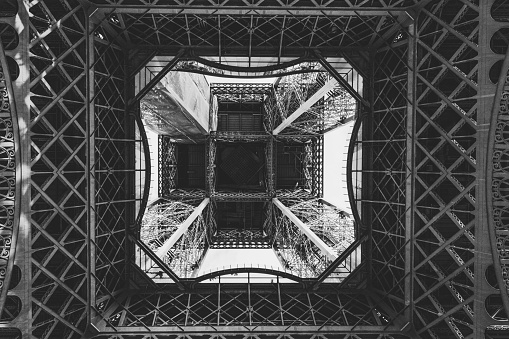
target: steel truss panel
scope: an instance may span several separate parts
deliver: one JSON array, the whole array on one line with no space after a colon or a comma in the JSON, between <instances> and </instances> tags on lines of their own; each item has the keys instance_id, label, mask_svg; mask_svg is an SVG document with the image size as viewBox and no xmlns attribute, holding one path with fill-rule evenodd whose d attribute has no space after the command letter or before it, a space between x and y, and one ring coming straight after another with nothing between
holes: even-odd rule
<instances>
[{"instance_id":1,"label":"steel truss panel","mask_svg":"<svg viewBox=\"0 0 509 339\"><path fill-rule=\"evenodd\" d=\"M171 141L171 138L160 135L158 138L158 150L159 154L158 159L159 159L158 168L160 174L159 179L159 196L162 197L169 196L172 190L176 189L178 180L177 173L178 175L177 166L177 144Z\"/></svg>"},{"instance_id":2,"label":"steel truss panel","mask_svg":"<svg viewBox=\"0 0 509 339\"><path fill-rule=\"evenodd\" d=\"M272 83L212 83L210 87L212 95L213 94L270 94L272 87Z\"/></svg>"},{"instance_id":3,"label":"steel truss panel","mask_svg":"<svg viewBox=\"0 0 509 339\"><path fill-rule=\"evenodd\" d=\"M500 338L506 335L508 322L502 311L508 304L506 288L505 165L505 78L509 61L505 61L495 104L487 75L490 63L502 59L489 51L489 24L498 27L489 14L494 0L369 1L309 2L296 1L291 5L265 0L257 5L229 0L221 7L205 1L194 5L162 1L98 1L75 0L18 2L16 20L0 18L15 27L21 47L6 56L16 57L14 64L1 60L1 68L27 78L14 83L21 92L15 94L18 111L29 110L26 120L20 120L20 145L28 145L20 157L30 166L31 177L13 205L28 201L31 211L20 229L26 248L18 245L26 272L18 287L6 294L19 298L7 300L4 285L0 301L6 305L2 320L32 338L164 338L188 336L210 338L279 338L283 335L329 338ZM366 278L354 292L341 284L315 284L316 289L298 289L312 283L228 286L217 282L189 285L179 282L161 289L132 265L136 242L132 238L141 195L137 191L135 150L143 148L136 136L136 112L128 100L136 96L133 77L155 54L184 57L175 61L176 69L245 76L250 66L264 64L255 70L257 77L282 73L280 66L311 60L307 51L316 49L326 58L348 52L361 55L365 80L363 96L370 104L361 108L366 115L357 145L363 149L362 191L359 197L361 229L369 230L361 252L366 255ZM4 148L3 206L12 206L13 178L12 138L6 110L13 105L4 94L0 113L6 122L0 146ZM12 251L11 207L6 207L1 223L2 248ZM275 191L276 196L300 201L320 194L321 182L313 191ZM169 190L168 199L204 199L206 191ZM490 159L483 154L488 134L490 106L494 107ZM214 199L202 219L214 230ZM230 66L216 71L199 56ZM301 132L286 138L301 142L311 138ZM242 68L232 68L235 57L241 58ZM9 85L0 80L0 89L9 94ZM16 331L0 329L0 335L13 335ZM184 56L181 48L188 48L196 54ZM320 178L321 165L317 163L314 177ZM493 178L487 184L482 175L490 172ZM265 124L273 128L279 123L273 118ZM483 269L495 263L494 275ZM5 14L15 11L11 0ZM278 218L269 210L267 220ZM4 283L15 275L9 271Z\"/></svg>"},{"instance_id":4,"label":"steel truss panel","mask_svg":"<svg viewBox=\"0 0 509 339\"><path fill-rule=\"evenodd\" d=\"M305 49L318 48L324 57L337 55L337 48L361 50L377 41L376 33L391 35L396 34L399 23L385 10L381 16L374 12L373 15L356 13L354 9L348 16L341 16L341 12L326 12L322 10L314 14L305 12L303 7L301 14L294 15L289 7L282 12L263 15L256 11L244 13L237 10L235 14L222 14L219 8L214 9L214 15L200 12L199 7L188 8L188 14L182 6L176 12L160 13L140 8L140 11L126 10L126 4L97 11L95 20L105 22L98 33L107 40L114 39L120 44L145 49L158 49L160 53L175 55L184 47L192 46L196 54L204 56L208 55L249 56L249 66L252 59L260 56L289 57L301 57Z\"/></svg>"},{"instance_id":5,"label":"steel truss panel","mask_svg":"<svg viewBox=\"0 0 509 339\"><path fill-rule=\"evenodd\" d=\"M211 283L197 288L192 292L173 293L171 289L149 294L130 293L126 298L125 309L119 308L114 311L109 320L110 329L103 329L118 334L131 334L186 333L194 327L193 333L217 333L217 329L226 335L230 332L243 332L242 327L250 329L251 334L264 333L297 333L308 330L314 333L374 333L392 333L397 331L393 324L386 321L387 317L383 310L373 307L373 301L370 295L359 290L345 290L340 292L329 285L323 285L319 290L311 292L290 284L283 284L276 281L271 285L256 286L249 284L236 285ZM151 310L152 316L146 317L147 308Z\"/></svg>"}]
</instances>

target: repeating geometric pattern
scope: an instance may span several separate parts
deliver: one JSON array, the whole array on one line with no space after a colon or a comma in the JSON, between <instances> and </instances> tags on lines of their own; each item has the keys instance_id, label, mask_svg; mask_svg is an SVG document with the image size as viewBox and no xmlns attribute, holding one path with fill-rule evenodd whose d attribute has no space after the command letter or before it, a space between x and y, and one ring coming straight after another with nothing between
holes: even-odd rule
<instances>
[{"instance_id":1,"label":"repeating geometric pattern","mask_svg":"<svg viewBox=\"0 0 509 339\"><path fill-rule=\"evenodd\" d=\"M90 214L86 207L89 203L88 191L89 185L87 162L88 139L87 134L87 88L86 21L84 13L79 3L64 1L50 4L44 2L34 3L30 10L32 16L29 28L30 34L30 104L31 164L33 174L31 184L31 221L32 225L31 252L32 275L31 280L31 332L35 337L44 338L55 336L66 338L82 338L87 322L89 271L88 258L90 248L88 244Z\"/></svg>"},{"instance_id":2,"label":"repeating geometric pattern","mask_svg":"<svg viewBox=\"0 0 509 339\"><path fill-rule=\"evenodd\" d=\"M373 308L371 297L365 293L341 293L337 290L333 289L316 293L303 290L296 286L292 287L287 285L288 290L284 290L249 291L249 286L229 286L223 283L219 288L215 285L198 288L190 293L177 292L134 294L128 295L123 305L114 311L109 320L110 329L104 329L112 332L121 330L121 326L131 327L148 326L154 328L154 336L164 338L167 332L178 331L178 327L193 325L197 333L213 332L215 327L229 326L233 329L238 326L249 328L253 335L272 331L276 332L285 327L311 326L315 331L324 326L338 327L338 335L356 326L375 326L374 331L382 331L384 327L390 332L395 328L386 322L387 315ZM130 339L135 333L122 335ZM157 326L161 333L157 333Z\"/></svg>"},{"instance_id":3,"label":"repeating geometric pattern","mask_svg":"<svg viewBox=\"0 0 509 339\"><path fill-rule=\"evenodd\" d=\"M461 337L472 335L474 322L474 254L476 246L476 226L475 215L476 203L475 178L477 163L475 157L477 145L476 135L477 125L478 63L476 59L478 52L479 16L478 7L454 1L444 1L424 7L417 25L417 51L422 55L416 63L416 79L415 154L414 163L416 174L413 180L415 196L415 204L413 233L415 241L414 254L414 324L422 338Z\"/></svg>"},{"instance_id":4,"label":"repeating geometric pattern","mask_svg":"<svg viewBox=\"0 0 509 339\"><path fill-rule=\"evenodd\" d=\"M411 0L389 0L385 1L381 0L352 0L354 1L343 0L337 1L333 4L320 4L313 2L309 3L301 0L298 0L291 3L297 8L302 7L321 9L355 8L356 7L360 8L371 7L376 8L399 7L410 6L415 3ZM171 0L173 1L151 0L91 0L90 2L100 5L129 5L142 7L145 5L159 6L176 5L181 5L181 1ZM265 7L276 7L278 6L285 7L285 3L282 1L275 1L264 0L256 2L256 5L261 9ZM251 7L249 2L240 2L232 0L228 0L222 3L223 6L239 5L247 8ZM214 3L210 1L202 1L199 5L213 8Z\"/></svg>"},{"instance_id":5,"label":"repeating geometric pattern","mask_svg":"<svg viewBox=\"0 0 509 339\"><path fill-rule=\"evenodd\" d=\"M221 8L211 1L196 1L199 11L180 1L111 0L7 1L1 17L26 8L31 15L23 20L29 41L3 41L5 36L14 36L8 26L0 26L4 51L25 42L31 55L27 62L30 116L28 141L31 148L30 219L29 274L25 283L30 296L24 300L3 300L2 322L12 321L20 308L30 320L24 331L35 338L80 338L104 331L96 338L292 338L472 338L488 325L473 303L480 274L473 269L479 254L478 197L475 174L484 164L478 163L478 122L480 56L487 47L480 44L481 0L382 1L368 0L326 2L300 1L287 2L263 0L256 2L226 0ZM212 283L200 290L156 290L153 283L132 265L134 248L130 231L135 225L141 196L137 190L134 152L143 143L137 136L135 110L127 99L135 96L132 81L137 65L127 61L157 51L168 56L189 45L198 53L220 59L229 53L252 61L266 52L278 64L305 54L306 49L317 47L325 57L352 50L367 75L363 95L373 106L358 108L370 117L363 120L360 140L364 157L362 191L359 200L362 230L371 231L362 248L367 258L367 276L341 290L334 284L320 284L315 291L300 285L269 284L257 290L248 285L231 287ZM2 254L0 281L10 247L15 166L12 123L8 123L12 104L1 95L0 132L1 199L0 226ZM507 101L505 88L497 118L492 187L498 255L506 257L505 221L506 183L505 117ZM506 325L501 297L492 297L486 311ZM405 13L392 11L416 4L423 6L412 25ZM492 326L486 331L486 338L503 338L508 328ZM0 336L19 338L18 329L0 328ZM183 334L182 326L200 326L195 334ZM321 177L322 163L318 163L309 177ZM295 334L310 328L316 333L330 330L331 334ZM235 328L235 333L218 334L215 329ZM5 74L0 80L2 94L7 87ZM497 0L499 14L506 7ZM506 266L502 267L502 277L507 281ZM320 193L321 181L312 190ZM134 46L146 50L136 54ZM205 192L193 192L200 199ZM316 152L324 145L317 141ZM275 332L263 333L269 327Z\"/></svg>"}]
</instances>

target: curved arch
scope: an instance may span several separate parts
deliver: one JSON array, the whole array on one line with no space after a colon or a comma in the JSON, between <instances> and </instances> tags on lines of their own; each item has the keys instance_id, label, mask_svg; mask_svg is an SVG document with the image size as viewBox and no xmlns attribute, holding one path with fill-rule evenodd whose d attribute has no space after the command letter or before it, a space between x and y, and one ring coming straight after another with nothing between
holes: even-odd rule
<instances>
[{"instance_id":1,"label":"curved arch","mask_svg":"<svg viewBox=\"0 0 509 339\"><path fill-rule=\"evenodd\" d=\"M502 298L501 294L491 294L486 298L485 303L485 310L492 319L496 321L507 322L508 318L507 317L507 313L503 305Z\"/></svg>"},{"instance_id":2,"label":"curved arch","mask_svg":"<svg viewBox=\"0 0 509 339\"><path fill-rule=\"evenodd\" d=\"M135 116L135 121L138 126L142 142L145 164L145 179L142 197L138 213L136 219L136 228L139 229L147 206L150 191L151 171L151 166L150 151L149 146L148 139L144 125L142 121L139 108Z\"/></svg>"},{"instance_id":3,"label":"curved arch","mask_svg":"<svg viewBox=\"0 0 509 339\"><path fill-rule=\"evenodd\" d=\"M353 156L356 143L359 131L363 121L367 115L365 113L356 119L352 132L352 136L349 143L347 157L347 163L346 167L347 173L346 172L347 189L350 205L355 222L357 226L355 231L357 232L356 237L360 236L358 228L363 225L360 216L355 200L353 188L352 175Z\"/></svg>"},{"instance_id":4,"label":"curved arch","mask_svg":"<svg viewBox=\"0 0 509 339\"><path fill-rule=\"evenodd\" d=\"M215 76L225 78L232 78L232 79L236 78L245 77L241 75L228 74L220 73L222 74L215 73L211 71L200 69L181 69L177 67L173 70L183 72L195 73L204 75ZM294 71L277 73L273 73L265 75L258 75L248 76L249 78L254 79L258 79L278 77L306 73L313 73L318 71L316 70L298 70Z\"/></svg>"},{"instance_id":5,"label":"curved arch","mask_svg":"<svg viewBox=\"0 0 509 339\"><path fill-rule=\"evenodd\" d=\"M198 277L193 280L194 283L198 283L202 281L213 279L220 276L227 275L242 273L259 273L268 275L277 276L295 281L296 282L302 282L303 279L290 273L285 272L271 269L256 267L244 267L240 268L234 268L221 270L212 272Z\"/></svg>"},{"instance_id":6,"label":"curved arch","mask_svg":"<svg viewBox=\"0 0 509 339\"><path fill-rule=\"evenodd\" d=\"M3 309L7 299L7 291L10 284L11 274L13 269L20 214L19 204L20 192L21 186L16 184L16 177L21 177L21 167L17 166L16 159L19 159L19 131L16 117L17 117L12 85L7 59L5 55L3 45L0 37L0 120L3 128L0 128L0 139L7 151L0 156L8 166L0 168L0 175L7 180L0 181L0 190L8 192L0 197L0 205L4 208L5 212L0 220L0 229L2 233L0 241L0 311Z\"/></svg>"},{"instance_id":7,"label":"curved arch","mask_svg":"<svg viewBox=\"0 0 509 339\"><path fill-rule=\"evenodd\" d=\"M494 20L500 22L505 22L509 21L509 5L506 0L496 0L493 4L491 8L491 15Z\"/></svg>"},{"instance_id":8,"label":"curved arch","mask_svg":"<svg viewBox=\"0 0 509 339\"><path fill-rule=\"evenodd\" d=\"M325 72L315 59L306 54L302 57L286 62L274 65L254 67L235 66L227 65L197 56L190 52L186 57L182 57L177 65L171 70L176 71L197 73L228 78L246 77L253 78L269 78L301 73L322 71ZM314 68L309 68L303 67L299 69L293 69L303 63L316 61L316 66L320 66L318 69ZM193 62L198 63L193 65Z\"/></svg>"},{"instance_id":9,"label":"curved arch","mask_svg":"<svg viewBox=\"0 0 509 339\"><path fill-rule=\"evenodd\" d=\"M489 265L486 269L484 273L485 280L487 281L489 285L495 289L499 290L499 286L498 281L496 277L496 273L495 270L494 265Z\"/></svg>"},{"instance_id":10,"label":"curved arch","mask_svg":"<svg viewBox=\"0 0 509 339\"><path fill-rule=\"evenodd\" d=\"M503 60L497 60L490 68L489 73L489 77L490 81L494 84L497 84L499 79L499 75L501 72L502 68Z\"/></svg>"},{"instance_id":11,"label":"curved arch","mask_svg":"<svg viewBox=\"0 0 509 339\"><path fill-rule=\"evenodd\" d=\"M502 300L506 313L509 309L509 300L508 296L509 288L509 276L504 278L502 270L504 265L501 258L505 255L503 248L496 245L500 242L504 242L504 230L497 230L503 227L509 228L509 225L496 225L495 216L500 214L499 208L495 207L494 201L496 197L495 192L498 181L494 180L496 170L497 172L506 171L497 164L500 154L495 152L496 144L505 144L499 129L502 124L499 125L499 121L502 122L501 116L504 112L506 116L509 114L509 93L504 93L504 89L509 83L509 78L508 74L509 68L509 49L505 57L501 70L493 102L489 132L488 136L486 166L486 176L487 182L485 194L486 194L486 202L489 235L496 276L500 290ZM505 268L509 271L509 265Z\"/></svg>"},{"instance_id":12,"label":"curved arch","mask_svg":"<svg viewBox=\"0 0 509 339\"><path fill-rule=\"evenodd\" d=\"M234 66L226 65L203 58L195 55L191 51L190 56L191 59L201 63L208 66L213 67L224 70L236 72L249 72L254 73L263 72L267 72L285 69L286 68L297 65L300 63L310 60L308 53L303 56L290 61L270 66L254 67L250 67Z\"/></svg>"}]
</instances>

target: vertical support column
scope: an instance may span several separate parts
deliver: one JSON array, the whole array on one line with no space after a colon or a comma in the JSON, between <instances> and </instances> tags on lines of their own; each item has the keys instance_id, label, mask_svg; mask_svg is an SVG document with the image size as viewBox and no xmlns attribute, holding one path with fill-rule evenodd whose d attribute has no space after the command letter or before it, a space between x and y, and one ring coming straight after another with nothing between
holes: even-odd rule
<instances>
[{"instance_id":1,"label":"vertical support column","mask_svg":"<svg viewBox=\"0 0 509 339\"><path fill-rule=\"evenodd\" d=\"M221 318L221 281L221 276L219 276L218 279L218 290L217 295L218 293L217 308L217 326L221 325L220 324Z\"/></svg>"},{"instance_id":2,"label":"vertical support column","mask_svg":"<svg viewBox=\"0 0 509 339\"><path fill-rule=\"evenodd\" d=\"M249 324L251 327L252 323L252 319L253 307L251 301L251 287L250 276L250 272L248 272L247 275L248 280L247 285L248 304L248 312Z\"/></svg>"},{"instance_id":3,"label":"vertical support column","mask_svg":"<svg viewBox=\"0 0 509 339\"><path fill-rule=\"evenodd\" d=\"M207 167L206 176L205 181L206 179L206 188L208 192L208 196L212 197L215 193L215 187L216 187L215 183L216 177L215 163L216 159L216 145L215 132L213 132L207 137L206 152L206 159L205 159Z\"/></svg>"},{"instance_id":4,"label":"vertical support column","mask_svg":"<svg viewBox=\"0 0 509 339\"><path fill-rule=\"evenodd\" d=\"M21 280L17 287L9 291L9 294L16 295L21 299L22 305L20 314L9 325L20 329L22 333L22 339L31 339L32 323L32 315L31 288L32 284L31 243L32 239L31 226L31 152L30 123L30 72L29 45L30 39L28 6L25 6L24 1L18 0L18 15L8 18L2 18L2 22L8 22L15 30L19 37L18 47L11 51L6 51L6 55L11 56L19 66L19 75L16 80L12 79L13 98L16 106L16 116L13 116L13 128L18 128L19 142L15 147L16 165L16 180L17 192L21 193L14 206L19 214L17 237L15 244L15 251L14 264L21 269Z\"/></svg>"},{"instance_id":5,"label":"vertical support column","mask_svg":"<svg viewBox=\"0 0 509 339\"><path fill-rule=\"evenodd\" d=\"M361 206L360 217L365 222L364 224L369 225L367 231L369 235L367 243L367 248L365 252L367 253L367 264L368 278L367 284L368 288L372 286L373 277L372 276L373 269L372 264L372 253L373 245L372 228L370 223L371 217L371 212L363 201L369 199L369 192L372 192L372 187L373 183L371 171L363 171L361 181L362 188L361 193ZM359 105L360 119L366 112L367 118L360 128L361 138L372 135L372 121L374 109L374 104L375 100L374 93L375 61L376 53L372 50L370 53L368 85L363 87L366 89L369 102L369 106L366 107ZM367 169L371 169L373 156L373 152L369 147L372 147L369 143L368 148L362 147L363 156L361 161L362 170ZM363 140L361 140L361 145L363 145Z\"/></svg>"},{"instance_id":6,"label":"vertical support column","mask_svg":"<svg viewBox=\"0 0 509 339\"><path fill-rule=\"evenodd\" d=\"M278 296L278 306L280 315L281 325L283 326L285 325L284 318L284 312L282 304L281 295L280 280L278 275L277 278L277 283L276 281Z\"/></svg>"},{"instance_id":7,"label":"vertical support column","mask_svg":"<svg viewBox=\"0 0 509 339\"><path fill-rule=\"evenodd\" d=\"M122 75L124 80L123 85L124 105L125 109L124 114L124 131L126 140L123 151L125 162L125 199L130 201L125 203L131 205L131 208L124 208L125 217L126 223L125 227L126 237L126 241L124 241L124 250L127 257L131 256L135 251L134 243L126 236L130 231L135 228L136 218L136 166L135 162L136 144L135 140L136 138L135 115L139 114L140 106L139 101L134 102L131 106L127 104L128 100L134 96L135 89L134 80L129 77L129 58L124 55L123 62ZM124 264L125 268L124 280L128 281L130 276L131 266L129 260L125 260Z\"/></svg>"},{"instance_id":8,"label":"vertical support column","mask_svg":"<svg viewBox=\"0 0 509 339\"><path fill-rule=\"evenodd\" d=\"M405 318L407 322L412 322L413 312L413 284L415 272L413 268L414 246L414 236L415 192L415 130L416 104L415 100L416 96L416 69L417 65L416 36L417 32L415 24L411 24L408 28L408 50L407 61L408 67L407 82L407 106L406 129L406 182L405 221L405 282Z\"/></svg>"},{"instance_id":9,"label":"vertical support column","mask_svg":"<svg viewBox=\"0 0 509 339\"><path fill-rule=\"evenodd\" d=\"M324 176L323 167L324 141L323 135L321 135L312 139L312 160L312 193L314 196L322 198L323 196L323 174Z\"/></svg>"},{"instance_id":10,"label":"vertical support column","mask_svg":"<svg viewBox=\"0 0 509 339\"><path fill-rule=\"evenodd\" d=\"M88 253L87 276L88 289L87 294L87 323L92 325L92 321L96 315L95 308L95 298L96 294L95 275L96 254L95 243L95 222L96 218L95 213L95 176L94 172L95 162L95 119L94 94L95 90L94 67L94 35L92 34L93 26L90 20L86 20L86 31L90 33L86 37L86 98L87 105L86 108L86 123L87 121L86 132L87 137L86 144L87 157L86 168L87 190L87 247Z\"/></svg>"},{"instance_id":11,"label":"vertical support column","mask_svg":"<svg viewBox=\"0 0 509 339\"><path fill-rule=\"evenodd\" d=\"M216 96L211 92L210 96L209 105L209 134L217 131L218 123L218 101Z\"/></svg>"},{"instance_id":12,"label":"vertical support column","mask_svg":"<svg viewBox=\"0 0 509 339\"><path fill-rule=\"evenodd\" d=\"M267 142L266 147L266 152L267 156L266 162L267 166L267 190L269 197L273 197L275 194L275 189L274 180L275 176L274 155L274 139L271 135Z\"/></svg>"},{"instance_id":13,"label":"vertical support column","mask_svg":"<svg viewBox=\"0 0 509 339\"><path fill-rule=\"evenodd\" d=\"M475 228L476 241L475 246L475 262L474 266L475 278L474 283L476 296L473 307L475 316L474 320L473 337L484 338L487 325L497 323L486 313L485 300L491 294L500 294L506 311L509 311L509 301L507 297L507 291L502 283L498 292L486 282L486 270L492 263L495 267L496 272L500 267L500 261L497 254L496 236L490 239L496 231L488 227L495 228L494 204L499 203L504 204L499 197L498 202L491 195L493 191L492 185L495 178L494 155L497 150L497 119L500 109L500 101L506 80L506 76L509 65L509 50L505 56L505 61L502 55L497 55L490 49L490 39L497 30L504 27L507 23L497 22L491 17L491 8L496 0L488 0L479 2L479 23L478 88L476 141L478 146L476 150L476 184L475 197L476 201ZM498 83L493 83L488 76L491 68L498 60L503 60ZM498 225L502 231L504 225ZM489 152L492 146L494 152ZM498 205L501 210L505 207Z\"/></svg>"}]
</instances>

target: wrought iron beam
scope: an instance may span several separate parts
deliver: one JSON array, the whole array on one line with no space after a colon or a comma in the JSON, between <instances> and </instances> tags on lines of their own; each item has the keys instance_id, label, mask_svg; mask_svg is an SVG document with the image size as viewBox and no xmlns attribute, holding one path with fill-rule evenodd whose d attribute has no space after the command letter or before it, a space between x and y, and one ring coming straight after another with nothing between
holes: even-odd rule
<instances>
[{"instance_id":1,"label":"wrought iron beam","mask_svg":"<svg viewBox=\"0 0 509 339\"><path fill-rule=\"evenodd\" d=\"M181 49L174 58L170 61L150 80L148 84L147 84L137 93L135 97L128 102L128 106L131 106L145 96L158 82L162 80L167 73L171 71L171 70L178 62L185 52L185 50Z\"/></svg>"},{"instance_id":2,"label":"wrought iron beam","mask_svg":"<svg viewBox=\"0 0 509 339\"><path fill-rule=\"evenodd\" d=\"M390 13L396 13L408 11L412 7L403 7L387 6L383 7L341 6L305 6L297 8L293 8L289 6L270 6L248 5L239 6L222 4L221 6L209 5L210 6L196 5L149 5L143 4L137 5L115 4L97 4L98 11L104 11L108 13L114 10L115 13L142 14L161 14L174 15L178 14L182 15L186 14L207 15L254 15L258 16L269 15L307 16L328 16L332 17L361 15L366 16L386 16Z\"/></svg>"},{"instance_id":3,"label":"wrought iron beam","mask_svg":"<svg viewBox=\"0 0 509 339\"><path fill-rule=\"evenodd\" d=\"M406 193L405 202L405 238L407 242L405 246L405 306L407 307L404 315L408 321L412 320L414 303L412 298L415 273L413 268L414 262L414 252L415 240L414 236L415 196L415 187L416 165L415 155L416 149L415 142L415 127L416 111L415 107L416 85L416 67L417 63L416 58L417 53L416 40L416 28L414 24L411 24L408 29L409 33L408 44L408 65L409 65L407 77L407 100L406 133L406 172L405 189Z\"/></svg>"},{"instance_id":4,"label":"wrought iron beam","mask_svg":"<svg viewBox=\"0 0 509 339\"><path fill-rule=\"evenodd\" d=\"M333 249L317 236L314 232L310 230L308 226L304 223L287 207L277 198L273 198L272 200L275 206L277 206L285 216L286 216L311 240L322 252L325 255L331 260L333 261L337 259L337 256Z\"/></svg>"},{"instance_id":5,"label":"wrought iron beam","mask_svg":"<svg viewBox=\"0 0 509 339\"><path fill-rule=\"evenodd\" d=\"M330 264L326 270L322 272L315 282L313 283L312 287L315 291L323 281L332 274L337 267L343 262L355 251L368 239L368 234L364 233L363 235L358 238L344 251Z\"/></svg>"},{"instance_id":6,"label":"wrought iron beam","mask_svg":"<svg viewBox=\"0 0 509 339\"><path fill-rule=\"evenodd\" d=\"M139 246L152 261L158 265L160 269L170 277L175 283L178 288L182 290L185 288L180 279L163 261L160 257L153 252L144 242L136 238L131 234L130 235L131 240L135 242L137 246Z\"/></svg>"},{"instance_id":7,"label":"wrought iron beam","mask_svg":"<svg viewBox=\"0 0 509 339\"><path fill-rule=\"evenodd\" d=\"M337 71L323 56L318 50L314 51L316 57L320 63L338 82L347 92L361 104L366 107L370 107L369 102L349 84Z\"/></svg>"},{"instance_id":8,"label":"wrought iron beam","mask_svg":"<svg viewBox=\"0 0 509 339\"><path fill-rule=\"evenodd\" d=\"M303 114L307 112L311 107L326 95L329 91L333 90L337 83L337 80L331 79L326 83L308 99L299 107L277 127L276 127L272 133L273 135L277 135Z\"/></svg>"},{"instance_id":9,"label":"wrought iron beam","mask_svg":"<svg viewBox=\"0 0 509 339\"><path fill-rule=\"evenodd\" d=\"M196 219L203 211L210 201L210 198L205 198L195 209L189 216L179 227L165 243L157 250L156 255L160 258L164 257L168 251L172 248L179 239L188 229L191 225Z\"/></svg>"},{"instance_id":10,"label":"wrought iron beam","mask_svg":"<svg viewBox=\"0 0 509 339\"><path fill-rule=\"evenodd\" d=\"M270 326L256 325L236 326L221 326L213 325L205 326L201 325L189 326L180 326L140 327L131 327L105 328L102 332L106 334L127 335L140 335L144 334L151 335L175 333L184 333L188 335L197 334L230 334L249 333L253 335L262 334L289 334L293 333L298 334L308 333L333 334L348 334L352 333L367 334L400 334L401 330L399 327L382 325L374 326L359 325L341 326L334 325L318 326L307 325L303 326L296 325Z\"/></svg>"}]
</instances>

